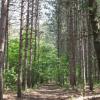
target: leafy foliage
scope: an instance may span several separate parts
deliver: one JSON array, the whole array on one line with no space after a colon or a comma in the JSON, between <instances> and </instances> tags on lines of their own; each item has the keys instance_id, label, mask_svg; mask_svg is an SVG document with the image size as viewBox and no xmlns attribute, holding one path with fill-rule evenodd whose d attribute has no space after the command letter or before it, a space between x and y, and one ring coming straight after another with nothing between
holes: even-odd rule
<instances>
[{"instance_id":1,"label":"leafy foliage","mask_svg":"<svg viewBox=\"0 0 100 100\"><path fill-rule=\"evenodd\" d=\"M5 85L6 87L12 89L16 89L17 77L17 73L16 75L15 68L13 67L9 70L10 69L5 70L4 78L5 80L4 79Z\"/></svg>"},{"instance_id":2,"label":"leafy foliage","mask_svg":"<svg viewBox=\"0 0 100 100\"><path fill-rule=\"evenodd\" d=\"M32 76L32 83L34 87L37 84L43 83L47 83L49 81L57 81L57 83L62 84L66 83L66 78L68 74L69 73L65 73L68 72L67 65L66 61L67 61L66 57L64 56L61 57L60 60L57 57L57 51L55 45L50 42L48 43L44 41L46 41L45 38L42 38L40 41L39 51L37 51L37 52L39 56L39 59L38 57L35 63L33 58L32 74L33 78ZM17 79L16 81L17 75L17 74L18 58L19 54L18 56L19 48L19 43L18 39L11 39L9 43L9 69L5 70L4 78L5 78L6 87L13 89L17 88L16 87L16 85ZM28 63L30 59L28 57ZM60 62L60 64L58 63L58 59ZM60 80L58 79L59 77L60 79ZM60 65L60 67L58 66ZM33 44L34 46L34 43ZM24 50L23 51L24 53ZM59 82L60 81L62 82Z\"/></svg>"}]
</instances>

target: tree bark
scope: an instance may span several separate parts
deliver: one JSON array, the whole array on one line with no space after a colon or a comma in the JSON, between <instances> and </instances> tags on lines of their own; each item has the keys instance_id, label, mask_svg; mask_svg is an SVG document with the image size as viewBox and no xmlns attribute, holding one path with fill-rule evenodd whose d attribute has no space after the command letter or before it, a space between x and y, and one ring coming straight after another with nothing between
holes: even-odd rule
<instances>
[{"instance_id":1,"label":"tree bark","mask_svg":"<svg viewBox=\"0 0 100 100\"><path fill-rule=\"evenodd\" d=\"M2 0L2 4L1 2L2 5L1 10L1 14L0 27L0 100L3 100L3 77L2 72L4 64L4 53L5 39L5 33L6 25L7 11L7 0Z\"/></svg>"},{"instance_id":2,"label":"tree bark","mask_svg":"<svg viewBox=\"0 0 100 100\"><path fill-rule=\"evenodd\" d=\"M25 55L24 60L24 88L26 91L27 87L27 77L28 73L27 75L28 71L28 42L29 38L28 40L29 32L29 6L30 2L29 1L31 0L28 0L27 3L28 3L27 6L27 10L26 23L26 28L25 41L25 53L24 57Z\"/></svg>"},{"instance_id":3,"label":"tree bark","mask_svg":"<svg viewBox=\"0 0 100 100\"><path fill-rule=\"evenodd\" d=\"M34 11L34 0L32 0L32 7L31 12L32 10L31 17L31 26L30 39L30 59L29 72L29 83L28 81L29 85L29 88L33 87L32 86L32 66L33 62L32 64L33 58L33 45L32 47L33 39L32 41L33 37L33 25Z\"/></svg>"},{"instance_id":4,"label":"tree bark","mask_svg":"<svg viewBox=\"0 0 100 100\"><path fill-rule=\"evenodd\" d=\"M18 72L18 76L17 83L18 81L17 86L17 97L20 98L21 98L22 82L22 54L23 42L23 38L22 34L23 28L23 18L24 4L24 0L22 0L21 3L21 13L20 26L20 38L19 42L20 40L19 45L19 59Z\"/></svg>"}]
</instances>

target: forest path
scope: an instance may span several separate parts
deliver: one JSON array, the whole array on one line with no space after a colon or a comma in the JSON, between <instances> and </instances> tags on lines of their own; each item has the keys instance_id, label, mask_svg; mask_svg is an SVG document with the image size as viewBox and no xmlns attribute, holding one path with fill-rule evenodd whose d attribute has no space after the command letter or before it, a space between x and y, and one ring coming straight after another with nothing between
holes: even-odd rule
<instances>
[{"instance_id":1,"label":"forest path","mask_svg":"<svg viewBox=\"0 0 100 100\"><path fill-rule=\"evenodd\" d=\"M40 87L40 88L35 90L35 91L30 92L32 93L29 92L28 94L28 92L23 95L25 96L23 96L25 100L71 100L71 98L72 94L67 94L66 96L66 91L58 86L54 84L47 84Z\"/></svg>"},{"instance_id":2,"label":"forest path","mask_svg":"<svg viewBox=\"0 0 100 100\"><path fill-rule=\"evenodd\" d=\"M23 93L22 98L23 99L20 99L16 98L16 94L10 93L5 94L4 97L5 99L3 100L100 100L100 95L94 95L96 96L92 95L86 96L83 98L80 92L76 90L71 91L73 90L67 90L67 91L64 89L63 89L60 87L54 84L47 84L45 85L44 85L38 88L39 89L32 90L28 90L28 91Z\"/></svg>"}]
</instances>

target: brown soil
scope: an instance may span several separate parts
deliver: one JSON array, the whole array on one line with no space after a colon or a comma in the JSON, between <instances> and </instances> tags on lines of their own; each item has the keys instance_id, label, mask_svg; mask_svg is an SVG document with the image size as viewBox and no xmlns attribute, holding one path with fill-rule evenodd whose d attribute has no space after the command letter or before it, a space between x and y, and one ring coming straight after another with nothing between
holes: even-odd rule
<instances>
[{"instance_id":1,"label":"brown soil","mask_svg":"<svg viewBox=\"0 0 100 100\"><path fill-rule=\"evenodd\" d=\"M84 95L87 95L83 97L79 91L75 90L69 90L67 91L53 84L48 84L46 85L45 85L41 87L38 89L32 90L28 90L28 91L23 93L22 98L20 99L17 98L15 93L9 92L6 94L4 94L4 100L100 100L100 96L99 92L100 94L100 89L97 89L96 92L89 92L86 94Z\"/></svg>"}]
</instances>

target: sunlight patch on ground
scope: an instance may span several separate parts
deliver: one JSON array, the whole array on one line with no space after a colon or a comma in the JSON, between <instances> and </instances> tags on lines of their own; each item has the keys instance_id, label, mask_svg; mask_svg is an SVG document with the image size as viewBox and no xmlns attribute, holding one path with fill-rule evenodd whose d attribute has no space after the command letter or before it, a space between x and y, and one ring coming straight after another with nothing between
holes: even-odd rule
<instances>
[{"instance_id":1,"label":"sunlight patch on ground","mask_svg":"<svg viewBox=\"0 0 100 100\"><path fill-rule=\"evenodd\" d=\"M79 91L69 90L65 91L65 90L55 85L52 85L48 84L50 85L45 85L37 89L32 90L28 90L24 92L23 91L22 98L21 100L88 100L95 99L93 100L97 99L95 100L100 100L100 94L94 94L96 93L92 94L87 93L89 94L85 94L87 95L83 97ZM9 92L4 95L4 100L19 100L17 99L16 98L16 93L14 93L10 92L9 94Z\"/></svg>"},{"instance_id":2,"label":"sunlight patch on ground","mask_svg":"<svg viewBox=\"0 0 100 100\"><path fill-rule=\"evenodd\" d=\"M95 100L100 100L100 95L94 95L90 96L84 96L86 97L81 96L77 98L71 99L74 100L88 100L95 99L93 100L97 99Z\"/></svg>"}]
</instances>

